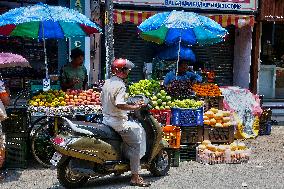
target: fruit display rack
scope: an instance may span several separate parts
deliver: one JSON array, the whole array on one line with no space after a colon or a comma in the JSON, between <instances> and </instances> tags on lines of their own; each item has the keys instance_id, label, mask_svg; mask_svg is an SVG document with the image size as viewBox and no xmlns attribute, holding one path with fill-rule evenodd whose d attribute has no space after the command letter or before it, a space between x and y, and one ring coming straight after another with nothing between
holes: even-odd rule
<instances>
[{"instance_id":1,"label":"fruit display rack","mask_svg":"<svg viewBox=\"0 0 284 189\"><path fill-rule=\"evenodd\" d=\"M86 105L84 106L68 106L50 107L42 107L44 106L37 107L33 106L29 106L28 111L31 115L32 116L65 116L86 115L97 114L101 114L101 106L95 105Z\"/></svg>"}]
</instances>

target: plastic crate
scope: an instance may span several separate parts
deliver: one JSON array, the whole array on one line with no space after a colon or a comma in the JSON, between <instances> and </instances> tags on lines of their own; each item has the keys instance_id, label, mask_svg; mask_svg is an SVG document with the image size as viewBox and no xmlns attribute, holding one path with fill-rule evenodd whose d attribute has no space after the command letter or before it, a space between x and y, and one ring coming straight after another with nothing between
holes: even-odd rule
<instances>
[{"instance_id":1,"label":"plastic crate","mask_svg":"<svg viewBox=\"0 0 284 189\"><path fill-rule=\"evenodd\" d=\"M6 153L5 162L4 164L5 168L27 168L27 163L28 141L28 134L26 133L9 133L11 134L6 134Z\"/></svg>"},{"instance_id":2,"label":"plastic crate","mask_svg":"<svg viewBox=\"0 0 284 189\"><path fill-rule=\"evenodd\" d=\"M212 142L210 143L224 143L229 144L233 142L234 142L234 126L224 127L213 127L205 125L204 128L204 140L208 140Z\"/></svg>"},{"instance_id":3,"label":"plastic crate","mask_svg":"<svg viewBox=\"0 0 284 189\"><path fill-rule=\"evenodd\" d=\"M198 126L198 125L202 126L203 124L203 107L196 109L191 109L173 108L171 110L171 125L180 126L180 127L185 126Z\"/></svg>"},{"instance_id":4,"label":"plastic crate","mask_svg":"<svg viewBox=\"0 0 284 189\"><path fill-rule=\"evenodd\" d=\"M266 135L270 135L271 133L272 125L271 121L266 121L268 122L263 122L259 124L259 135L261 136Z\"/></svg>"},{"instance_id":5,"label":"plastic crate","mask_svg":"<svg viewBox=\"0 0 284 189\"><path fill-rule=\"evenodd\" d=\"M150 110L150 111L156 120L164 126L166 125L170 125L171 117L171 110L157 110L153 109L155 110Z\"/></svg>"},{"instance_id":6,"label":"plastic crate","mask_svg":"<svg viewBox=\"0 0 284 189\"><path fill-rule=\"evenodd\" d=\"M1 124L2 124L2 128L4 133L24 132L26 132L28 129L28 117L27 108L9 108L5 110L7 111L8 119L4 120Z\"/></svg>"},{"instance_id":7,"label":"plastic crate","mask_svg":"<svg viewBox=\"0 0 284 189\"><path fill-rule=\"evenodd\" d=\"M163 138L169 143L169 147L172 148L180 148L181 132L179 127L168 125L163 128Z\"/></svg>"},{"instance_id":8,"label":"plastic crate","mask_svg":"<svg viewBox=\"0 0 284 189\"><path fill-rule=\"evenodd\" d=\"M263 109L263 111L260 117L260 123L263 123L271 121L272 115L272 110L270 109Z\"/></svg>"},{"instance_id":9,"label":"plastic crate","mask_svg":"<svg viewBox=\"0 0 284 189\"><path fill-rule=\"evenodd\" d=\"M180 162L187 161L195 161L196 159L196 151L197 145L181 145L181 148L179 149L171 149L171 166L174 167L179 167L180 163Z\"/></svg>"},{"instance_id":10,"label":"plastic crate","mask_svg":"<svg viewBox=\"0 0 284 189\"><path fill-rule=\"evenodd\" d=\"M195 161L196 159L196 154L197 156L196 152L197 144L192 144L194 145L181 145L181 147L179 151L180 155L180 160L181 162L186 161Z\"/></svg>"},{"instance_id":11,"label":"plastic crate","mask_svg":"<svg viewBox=\"0 0 284 189\"><path fill-rule=\"evenodd\" d=\"M179 167L180 163L180 153L179 149L171 149L170 154L171 152L171 167Z\"/></svg>"},{"instance_id":12,"label":"plastic crate","mask_svg":"<svg viewBox=\"0 0 284 189\"><path fill-rule=\"evenodd\" d=\"M219 96L215 97L207 97L201 98L199 99L204 101L204 111L208 111L211 108L215 108L221 110L223 109L223 102L224 96Z\"/></svg>"},{"instance_id":13,"label":"plastic crate","mask_svg":"<svg viewBox=\"0 0 284 189\"><path fill-rule=\"evenodd\" d=\"M195 144L203 141L203 126L197 126L193 127L181 127L181 144Z\"/></svg>"}]
</instances>

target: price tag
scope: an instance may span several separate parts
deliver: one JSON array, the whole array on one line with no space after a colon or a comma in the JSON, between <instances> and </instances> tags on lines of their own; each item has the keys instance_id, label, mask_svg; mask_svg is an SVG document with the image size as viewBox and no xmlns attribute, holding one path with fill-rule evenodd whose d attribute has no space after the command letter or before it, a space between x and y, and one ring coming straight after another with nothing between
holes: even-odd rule
<instances>
[{"instance_id":1,"label":"price tag","mask_svg":"<svg viewBox=\"0 0 284 189\"><path fill-rule=\"evenodd\" d=\"M44 79L43 80L43 91L49 91L50 89L50 79L46 78Z\"/></svg>"}]
</instances>

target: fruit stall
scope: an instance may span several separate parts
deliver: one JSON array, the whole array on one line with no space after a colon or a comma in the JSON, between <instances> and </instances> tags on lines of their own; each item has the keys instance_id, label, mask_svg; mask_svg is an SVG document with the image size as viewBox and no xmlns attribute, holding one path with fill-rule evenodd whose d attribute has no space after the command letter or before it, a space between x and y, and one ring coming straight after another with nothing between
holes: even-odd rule
<instances>
[{"instance_id":1,"label":"fruit stall","mask_svg":"<svg viewBox=\"0 0 284 189\"><path fill-rule=\"evenodd\" d=\"M265 135L270 134L271 128L271 111L267 110L261 111L258 97L245 90L237 88L224 88L212 83L193 84L189 82L174 82L168 87L164 87L159 80L141 80L128 86L128 95L130 96L142 94L151 99L151 113L161 125L164 131L163 136L168 142L172 158L172 166L179 166L180 162L193 160L205 164L228 163L243 163L248 161L251 153L250 148L244 145L246 139L256 137L259 130L259 135ZM33 95L28 102L28 111L31 116L39 119L42 117L56 117L65 116L77 119L77 115L85 116L92 115L99 115L100 119L94 121L101 121L101 107L100 96L101 88L104 82L102 81L94 84L91 89L85 90L68 90L65 92L56 89L45 92L38 92ZM11 138L15 132L26 132L28 128L19 128L11 132L7 131L8 140L11 140L10 144L17 144L17 148L27 149L27 136L17 135L17 137ZM6 120L10 131L15 128L13 120L17 120L18 126L28 124L28 117L22 115ZM18 165L14 161L22 162L28 158L22 154L17 154L17 159L8 148L6 154L7 159L12 156L9 161L10 165ZM240 108L243 104L247 104L244 109ZM237 91L239 95L231 96ZM248 128L248 123L254 126ZM244 98L251 98L248 100L241 100ZM239 105L235 106L237 101Z\"/></svg>"},{"instance_id":2,"label":"fruit stall","mask_svg":"<svg viewBox=\"0 0 284 189\"><path fill-rule=\"evenodd\" d=\"M230 163L244 163L248 161L251 154L250 148L245 145L245 140L255 138L258 134L262 135L267 134L271 131L271 125L269 121L271 118L271 110L262 110L259 97L244 89L237 87L220 87L213 83L207 83L193 84L188 81L174 81L167 87L160 85L160 81L151 79L149 80L142 80L129 86L129 96L143 94L152 100L152 108L151 113L161 125L163 127L164 137L169 143L169 149L172 154L172 166L179 166L180 161L186 161L193 160L205 164Z\"/></svg>"},{"instance_id":3,"label":"fruit stall","mask_svg":"<svg viewBox=\"0 0 284 189\"><path fill-rule=\"evenodd\" d=\"M67 116L77 114L85 115L92 114L96 114L100 112L101 108L100 96L100 92L94 91L93 89L89 89L85 91L81 90L68 90L64 92L60 90L50 90L46 92L42 92L32 97L32 98L29 102L29 109L28 109L32 116L59 116L59 115L63 116Z\"/></svg>"}]
</instances>

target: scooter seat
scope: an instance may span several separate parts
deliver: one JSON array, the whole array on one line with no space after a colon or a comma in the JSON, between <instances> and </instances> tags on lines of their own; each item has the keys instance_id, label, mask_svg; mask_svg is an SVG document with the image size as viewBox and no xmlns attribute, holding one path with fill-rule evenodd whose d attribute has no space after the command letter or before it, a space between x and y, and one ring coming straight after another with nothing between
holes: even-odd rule
<instances>
[{"instance_id":1,"label":"scooter seat","mask_svg":"<svg viewBox=\"0 0 284 189\"><path fill-rule=\"evenodd\" d=\"M86 132L84 132L84 130L88 132L88 133L92 133L92 137L93 136L97 138L105 139L118 140L122 140L121 136L112 128L110 126L100 123L95 123L80 121L72 121L76 126L78 128L83 131L80 133L82 134L86 134Z\"/></svg>"}]
</instances>

